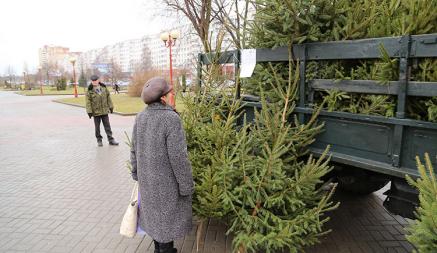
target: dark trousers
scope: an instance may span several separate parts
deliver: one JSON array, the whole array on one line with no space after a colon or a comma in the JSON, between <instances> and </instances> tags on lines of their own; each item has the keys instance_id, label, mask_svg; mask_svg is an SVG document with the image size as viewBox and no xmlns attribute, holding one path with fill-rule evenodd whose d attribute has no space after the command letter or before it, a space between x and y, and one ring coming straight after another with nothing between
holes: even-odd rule
<instances>
[{"instance_id":1,"label":"dark trousers","mask_svg":"<svg viewBox=\"0 0 437 253\"><path fill-rule=\"evenodd\" d=\"M108 115L102 115L100 116L94 116L95 130L95 135L98 141L102 141L102 137L100 133L100 122L102 122L106 133L107 135L108 141L111 141L115 139L112 137L112 133L111 129Z\"/></svg>"}]
</instances>

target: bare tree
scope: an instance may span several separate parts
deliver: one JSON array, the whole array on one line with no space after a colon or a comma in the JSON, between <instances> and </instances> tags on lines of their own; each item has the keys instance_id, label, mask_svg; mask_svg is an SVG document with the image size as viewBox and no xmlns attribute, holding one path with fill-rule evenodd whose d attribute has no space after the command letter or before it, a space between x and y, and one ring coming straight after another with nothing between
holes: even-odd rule
<instances>
[{"instance_id":1,"label":"bare tree","mask_svg":"<svg viewBox=\"0 0 437 253\"><path fill-rule=\"evenodd\" d=\"M28 66L26 62L23 62L23 80L25 89L30 89L30 86L28 78L30 73L29 72Z\"/></svg>"},{"instance_id":2,"label":"bare tree","mask_svg":"<svg viewBox=\"0 0 437 253\"><path fill-rule=\"evenodd\" d=\"M116 63L112 57L109 66L108 76L108 80L112 83L110 84L115 85L122 77L122 70L120 66Z\"/></svg>"},{"instance_id":3,"label":"bare tree","mask_svg":"<svg viewBox=\"0 0 437 253\"><path fill-rule=\"evenodd\" d=\"M60 77L62 75L59 67L57 63L55 62L48 62L50 63L46 63L44 67L43 66L47 81L47 85L48 83L49 85L51 80L53 85L55 82L56 77Z\"/></svg>"},{"instance_id":4,"label":"bare tree","mask_svg":"<svg viewBox=\"0 0 437 253\"><path fill-rule=\"evenodd\" d=\"M152 70L153 67L152 62L151 51L147 44L144 44L143 47L142 52L142 56L141 58L142 60L140 68L141 70L146 71Z\"/></svg>"},{"instance_id":5,"label":"bare tree","mask_svg":"<svg viewBox=\"0 0 437 253\"><path fill-rule=\"evenodd\" d=\"M15 71L12 65L9 65L6 70L6 74L9 81L9 85L13 85L12 84L15 80Z\"/></svg>"},{"instance_id":6,"label":"bare tree","mask_svg":"<svg viewBox=\"0 0 437 253\"><path fill-rule=\"evenodd\" d=\"M191 22L196 32L200 39L203 46L205 52L211 52L211 48L209 35L210 31L210 25L213 19L212 12L212 0L162 0L165 5L171 9L183 13L186 18Z\"/></svg>"},{"instance_id":7,"label":"bare tree","mask_svg":"<svg viewBox=\"0 0 437 253\"><path fill-rule=\"evenodd\" d=\"M33 73L29 74L26 74L26 78L28 85L29 88L33 89L35 88L38 81L38 77L37 73Z\"/></svg>"},{"instance_id":8,"label":"bare tree","mask_svg":"<svg viewBox=\"0 0 437 253\"><path fill-rule=\"evenodd\" d=\"M214 17L217 19L220 24L222 24L226 31L229 35L235 47L238 49L244 48L246 45L248 18L251 0L213 0L214 6L212 9Z\"/></svg>"},{"instance_id":9,"label":"bare tree","mask_svg":"<svg viewBox=\"0 0 437 253\"><path fill-rule=\"evenodd\" d=\"M182 13L192 24L197 34L201 39L205 52L209 52L214 50L211 45L210 40L211 33L210 28L215 19L219 24L223 26L236 48L244 48L246 43L248 23L250 8L254 6L252 0L162 0L165 5L171 9Z\"/></svg>"},{"instance_id":10,"label":"bare tree","mask_svg":"<svg viewBox=\"0 0 437 253\"><path fill-rule=\"evenodd\" d=\"M45 80L46 80L46 84L49 85L50 85L50 71L49 64L45 64L45 66L43 68L45 69L43 70L46 77Z\"/></svg>"}]
</instances>

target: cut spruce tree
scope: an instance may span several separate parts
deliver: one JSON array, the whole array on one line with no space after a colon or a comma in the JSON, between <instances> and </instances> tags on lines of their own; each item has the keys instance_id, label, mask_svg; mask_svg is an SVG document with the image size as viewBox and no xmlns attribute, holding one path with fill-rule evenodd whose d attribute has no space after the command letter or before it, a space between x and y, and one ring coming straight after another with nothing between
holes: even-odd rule
<instances>
[{"instance_id":1,"label":"cut spruce tree","mask_svg":"<svg viewBox=\"0 0 437 253\"><path fill-rule=\"evenodd\" d=\"M225 92L210 89L204 87L203 93L198 92L196 95L188 94L182 98L185 108L181 115L185 129L190 161L192 165L196 191L193 198L193 209L197 217L201 219L212 218L221 218L227 215L229 211L223 205L223 181L220 173L223 169L223 157L226 152L237 144L239 140L238 132L240 131L237 127L236 122L240 105L240 101L227 96Z\"/></svg>"},{"instance_id":2,"label":"cut spruce tree","mask_svg":"<svg viewBox=\"0 0 437 253\"><path fill-rule=\"evenodd\" d=\"M321 131L322 125L316 123L317 112L307 124L302 124L292 115L295 105L295 99L297 88L297 78L293 79L290 71L289 79L284 87L280 79L273 79L271 83L265 83L261 85L271 85L278 99L274 102L267 102L265 94L261 91L262 110L255 113L255 121L250 125L248 131L241 132L238 144L227 156L223 177L225 186L225 203L232 211L232 215L230 232L234 234L233 247L240 252L275 252L283 250L290 252L302 252L305 247L317 243L320 236L328 232L323 229L323 225L330 218L324 214L337 207L329 200L333 191L327 193L321 190L322 179L331 169L328 165L327 152L318 159L311 157L306 157L307 152L306 148L314 139L315 135ZM234 157L238 157L238 161L233 161Z\"/></svg>"},{"instance_id":3,"label":"cut spruce tree","mask_svg":"<svg viewBox=\"0 0 437 253\"><path fill-rule=\"evenodd\" d=\"M224 205L224 193L222 173L226 160L222 157L238 143L239 139L239 130L236 123L239 104L239 100L235 100L231 97L229 98L226 93L211 88L208 82L205 82L202 91L198 90L194 93L187 93L182 97L185 109L181 114L186 135L189 157L192 167L195 190L193 197L193 211L199 222L199 228L197 231L197 244L199 244L201 235L206 222L211 218L226 221L230 216L230 210Z\"/></svg>"},{"instance_id":4,"label":"cut spruce tree","mask_svg":"<svg viewBox=\"0 0 437 253\"><path fill-rule=\"evenodd\" d=\"M250 48L269 48L281 46L289 46L297 43L334 41L419 34L437 33L437 0L424 1L420 0L360 0L356 1L342 0L256 0L257 11L254 20L251 24L251 33ZM320 61L308 62L307 69L307 79L366 80L378 80L381 85L385 85L390 81L398 81L399 63L396 59L391 59L381 47L381 58L376 60ZM380 95L348 94L340 100L334 98L327 92L315 92L315 102L319 104L326 99L330 100L325 105L325 109L372 115L394 116L396 101L395 96ZM406 110L409 118L437 122L437 98L423 98L409 97ZM437 58L425 58L411 64L410 81L437 82ZM246 81L243 87L246 91L253 94L259 94L258 81L268 79L264 71L269 68L266 64L258 64L253 80ZM274 64L275 68L280 75L286 72L287 64Z\"/></svg>"},{"instance_id":5,"label":"cut spruce tree","mask_svg":"<svg viewBox=\"0 0 437 253\"><path fill-rule=\"evenodd\" d=\"M208 88L195 96L187 95L184 99L185 109L182 115L196 188L193 198L193 208L195 215L203 221L209 218L217 218L229 223L229 232L234 236L233 246L235 252L272 252L276 250L288 250L292 252L300 252L306 246L315 244L320 236L328 232L323 229L324 223L329 219L325 212L337 207L329 200L333 191L326 192L321 190L323 183L322 179L330 170L326 154L317 160L308 155L307 146L312 142L323 126L316 122L317 113L307 124L301 124L292 114L295 104L297 78L290 65L287 79L272 78L271 82L258 84L271 86L276 93L277 100L268 102L262 95L262 110L256 113L254 122L246 122L241 110L244 103L225 92L216 92ZM272 77L276 76L272 68ZM282 82L286 82L285 89Z\"/></svg>"},{"instance_id":6,"label":"cut spruce tree","mask_svg":"<svg viewBox=\"0 0 437 253\"><path fill-rule=\"evenodd\" d=\"M420 175L420 179L414 180L408 176L407 177L408 182L419 191L419 198L420 204L416 212L417 220L413 221L413 223L408 229L409 234L407 236L408 241L412 243L420 253L428 253L437 252L437 182L436 175L433 169L430 156L425 153L425 164L422 164L419 157L416 157L417 165Z\"/></svg>"}]
</instances>

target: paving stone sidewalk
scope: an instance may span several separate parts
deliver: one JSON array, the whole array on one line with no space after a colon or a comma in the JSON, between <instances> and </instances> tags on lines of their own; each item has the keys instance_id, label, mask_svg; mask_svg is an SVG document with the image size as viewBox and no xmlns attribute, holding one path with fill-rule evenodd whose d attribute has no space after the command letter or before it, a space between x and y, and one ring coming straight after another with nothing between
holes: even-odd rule
<instances>
[{"instance_id":1,"label":"paving stone sidewalk","mask_svg":"<svg viewBox=\"0 0 437 253\"><path fill-rule=\"evenodd\" d=\"M117 148L106 144L101 148L97 147L94 135L93 121L88 119L84 109L51 102L54 97L27 97L16 95L11 92L0 92L0 252L154 252L150 237L137 237L130 239L121 237L118 232L120 220L125 210L133 183L128 173L125 163L129 155L128 147L123 143L125 140L124 131L130 135L134 117L111 115L110 119L115 138L121 143ZM327 225L334 230L323 239L323 243L315 247L309 248L307 252L411 252L412 246L405 240L403 228L408 222L400 217L391 215L382 207L381 192L360 198L353 197L340 193L335 196L343 205L331 214L332 219ZM225 236L226 227L214 221L209 223L203 234L199 252L230 252L231 239ZM180 252L196 252L195 228L190 235L176 243Z\"/></svg>"}]
</instances>

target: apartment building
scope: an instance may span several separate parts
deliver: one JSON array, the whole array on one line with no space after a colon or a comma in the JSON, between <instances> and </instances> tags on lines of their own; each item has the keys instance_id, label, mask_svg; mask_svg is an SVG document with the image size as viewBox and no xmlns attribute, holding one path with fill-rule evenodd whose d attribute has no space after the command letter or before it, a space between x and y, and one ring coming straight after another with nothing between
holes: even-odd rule
<instances>
[{"instance_id":1,"label":"apartment building","mask_svg":"<svg viewBox=\"0 0 437 253\"><path fill-rule=\"evenodd\" d=\"M109 64L114 63L120 66L122 72L132 73L138 68L142 68L146 66L156 69L168 69L169 63L169 50L160 39L160 33L145 36L141 38L123 41L115 44L109 45L99 49L94 49L83 52L79 58L83 67L92 69L103 64ZM191 27L191 24L186 24L174 28L174 30L179 30L181 34L181 38L177 39L175 44L172 48L173 60L173 64L174 68L179 69L191 68L195 62L198 53L201 52L201 43Z\"/></svg>"},{"instance_id":2,"label":"apartment building","mask_svg":"<svg viewBox=\"0 0 437 253\"><path fill-rule=\"evenodd\" d=\"M48 64L56 64L60 63L69 52L69 48L58 46L44 45L43 47L39 49L39 62L40 66L44 66Z\"/></svg>"},{"instance_id":3,"label":"apartment building","mask_svg":"<svg viewBox=\"0 0 437 253\"><path fill-rule=\"evenodd\" d=\"M72 72L71 57L76 57L76 73L83 69L98 69L102 72L108 72L111 64L116 64L120 67L122 72L130 74L139 68L151 68L161 70L167 70L169 67L169 50L160 38L160 33L143 36L140 38L123 41L97 49L93 49L82 52L70 52L68 48L53 46L45 46L40 49L40 65L54 64L59 67L62 71ZM203 50L202 45L190 22L186 23L170 29L180 31L180 37L176 40L175 44L172 48L173 62L174 69L183 69L193 73L196 68L197 55ZM221 24L216 23L211 24L212 38L212 44L216 43L215 39L221 28ZM225 37L222 49L232 49L229 37Z\"/></svg>"},{"instance_id":4,"label":"apartment building","mask_svg":"<svg viewBox=\"0 0 437 253\"><path fill-rule=\"evenodd\" d=\"M71 61L72 58L76 59L75 68L76 72L80 69L77 67L81 65L80 58L81 60L81 52L70 52L69 48L60 46L46 45L39 49L39 67L45 71L49 72L49 75L54 76L60 76L64 72L72 72L73 68Z\"/></svg>"}]
</instances>

